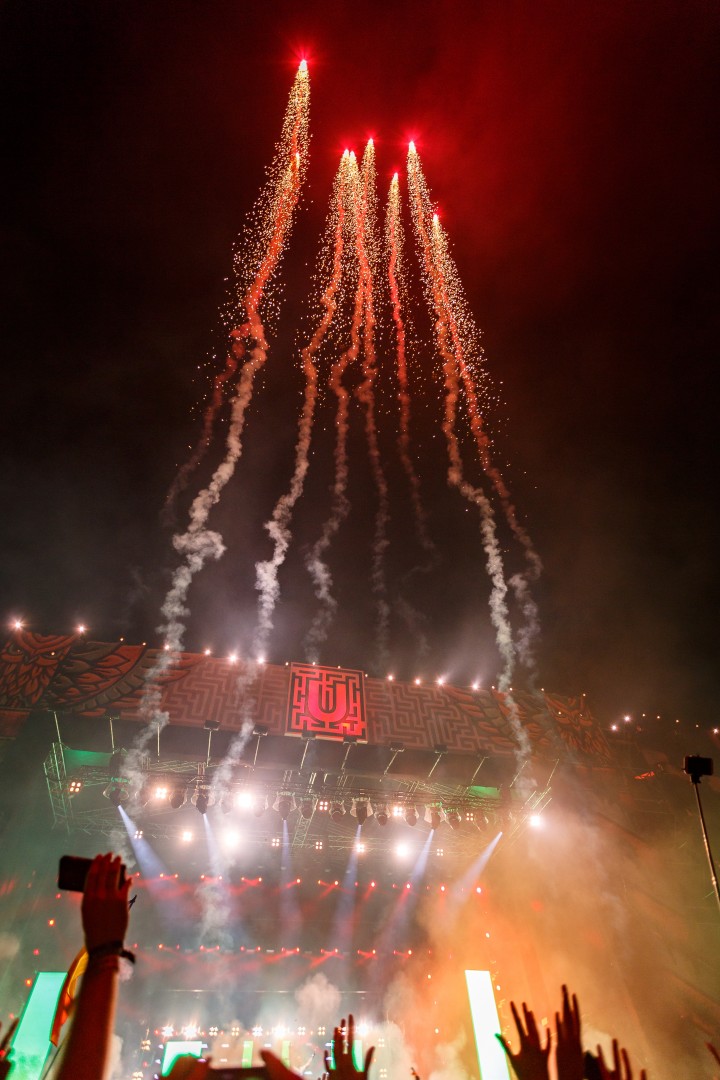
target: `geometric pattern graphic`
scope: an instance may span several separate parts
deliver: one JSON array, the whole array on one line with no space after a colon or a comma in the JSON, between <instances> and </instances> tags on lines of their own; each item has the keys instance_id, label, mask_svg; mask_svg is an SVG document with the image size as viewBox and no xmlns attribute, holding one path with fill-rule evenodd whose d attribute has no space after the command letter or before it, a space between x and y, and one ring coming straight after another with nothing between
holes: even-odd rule
<instances>
[{"instance_id":1,"label":"geometric pattern graphic","mask_svg":"<svg viewBox=\"0 0 720 1080\"><path fill-rule=\"evenodd\" d=\"M341 740L346 736L351 736L360 741L367 741L367 727L364 704L364 673L353 670L320 667L313 665L293 663L291 667L286 730L287 734L310 734L324 738Z\"/></svg>"},{"instance_id":2,"label":"geometric pattern graphic","mask_svg":"<svg viewBox=\"0 0 720 1080\"><path fill-rule=\"evenodd\" d=\"M521 726L536 758L602 765L611 764L612 754L604 734L587 707L585 699L526 692L513 693L513 708L504 694L436 683L416 684L367 677L360 671L296 664L256 666L250 685L242 662L219 657L182 653L160 680L160 707L173 725L200 727L210 719L227 731L238 730L248 713L272 735L307 734L338 740L348 734L374 745L401 744L409 750L432 750L441 744L449 753L509 757L518 751L517 724ZM83 635L43 636L19 629L0 645L0 737L15 737L32 709L66 711L98 719L109 712L140 722L143 692L160 653L145 646L87 641Z\"/></svg>"},{"instance_id":3,"label":"geometric pattern graphic","mask_svg":"<svg viewBox=\"0 0 720 1080\"><path fill-rule=\"evenodd\" d=\"M553 718L553 729L560 741L564 751L563 758L571 757L577 760L593 759L598 763L611 761L611 751L605 735L595 722L586 705L584 698L561 698L554 695L544 694L547 711Z\"/></svg>"}]
</instances>

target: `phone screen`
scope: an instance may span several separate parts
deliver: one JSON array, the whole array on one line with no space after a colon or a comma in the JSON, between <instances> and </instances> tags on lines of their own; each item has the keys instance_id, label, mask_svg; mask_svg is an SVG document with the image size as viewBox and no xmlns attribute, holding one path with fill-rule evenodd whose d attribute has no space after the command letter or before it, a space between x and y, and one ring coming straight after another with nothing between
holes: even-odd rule
<instances>
[{"instance_id":1,"label":"phone screen","mask_svg":"<svg viewBox=\"0 0 720 1080\"><path fill-rule=\"evenodd\" d=\"M65 855L60 858L58 873L58 889L80 892L84 892L85 883L92 860L88 858ZM120 885L125 882L125 870L124 865L121 870Z\"/></svg>"}]
</instances>

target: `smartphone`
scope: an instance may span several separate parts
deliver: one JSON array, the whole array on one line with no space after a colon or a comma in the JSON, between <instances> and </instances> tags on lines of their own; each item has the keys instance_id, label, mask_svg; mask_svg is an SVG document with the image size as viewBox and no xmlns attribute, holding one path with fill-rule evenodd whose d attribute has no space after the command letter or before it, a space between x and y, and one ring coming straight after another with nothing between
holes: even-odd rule
<instances>
[{"instance_id":1,"label":"smartphone","mask_svg":"<svg viewBox=\"0 0 720 1080\"><path fill-rule=\"evenodd\" d=\"M218 1080L268 1080L268 1075L266 1067L262 1065L243 1067L210 1068L208 1071L209 1075Z\"/></svg>"},{"instance_id":2,"label":"smartphone","mask_svg":"<svg viewBox=\"0 0 720 1080\"><path fill-rule=\"evenodd\" d=\"M58 888L60 889L78 892L84 892L85 883L92 859L65 855L60 858L58 873ZM120 885L124 884L126 878L124 864L121 868Z\"/></svg>"}]
</instances>

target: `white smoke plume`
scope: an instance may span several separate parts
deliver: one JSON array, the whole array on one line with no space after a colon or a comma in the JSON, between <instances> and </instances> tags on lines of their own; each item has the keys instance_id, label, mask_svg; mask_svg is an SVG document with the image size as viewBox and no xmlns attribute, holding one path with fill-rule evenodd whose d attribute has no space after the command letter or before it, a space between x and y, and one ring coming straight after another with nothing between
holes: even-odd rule
<instances>
[{"instance_id":1,"label":"white smoke plume","mask_svg":"<svg viewBox=\"0 0 720 1080\"><path fill-rule=\"evenodd\" d=\"M16 935L6 931L0 931L0 961L11 961L17 954L20 947L20 940Z\"/></svg>"},{"instance_id":2,"label":"white smoke plume","mask_svg":"<svg viewBox=\"0 0 720 1080\"><path fill-rule=\"evenodd\" d=\"M330 1031L340 1021L341 992L335 985L331 983L323 972L318 972L312 976L295 991L295 998L305 1022L309 1028L314 1029L324 1025Z\"/></svg>"}]
</instances>

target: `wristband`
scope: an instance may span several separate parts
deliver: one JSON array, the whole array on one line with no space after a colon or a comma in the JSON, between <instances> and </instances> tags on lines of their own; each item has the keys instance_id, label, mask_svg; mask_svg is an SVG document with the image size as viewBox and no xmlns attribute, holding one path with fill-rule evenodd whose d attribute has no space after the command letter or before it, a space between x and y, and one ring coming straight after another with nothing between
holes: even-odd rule
<instances>
[{"instance_id":1,"label":"wristband","mask_svg":"<svg viewBox=\"0 0 720 1080\"><path fill-rule=\"evenodd\" d=\"M132 964L135 964L136 960L134 953L124 948L124 943L121 941L115 941L94 947L88 951L88 959L93 960L108 956L113 956L126 959Z\"/></svg>"}]
</instances>

